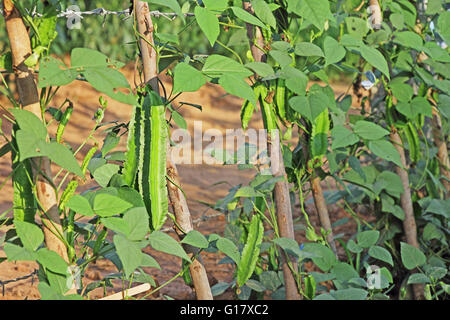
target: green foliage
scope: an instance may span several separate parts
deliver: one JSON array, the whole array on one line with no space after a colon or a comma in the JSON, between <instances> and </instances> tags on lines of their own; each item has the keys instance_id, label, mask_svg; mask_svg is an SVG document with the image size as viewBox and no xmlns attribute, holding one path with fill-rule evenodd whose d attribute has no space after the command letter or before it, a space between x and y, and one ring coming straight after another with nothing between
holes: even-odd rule
<instances>
[{"instance_id":1,"label":"green foliage","mask_svg":"<svg viewBox=\"0 0 450 320\"><path fill-rule=\"evenodd\" d=\"M65 31L56 15L67 3L44 7L40 2L35 9L43 15L27 15L27 1L19 5L30 30L33 53L24 63L31 68L39 67L42 112L51 113L49 122L17 107L9 88L2 89L16 107L10 110L15 127L12 140L0 149L2 157L13 151L14 235L6 238L3 248L9 261L37 261L42 269L39 289L43 299L80 299L78 295L65 296L69 265L76 265L84 271L96 259L108 259L114 263L122 280L153 282L141 267L161 268L156 260L142 251L147 246L182 259L183 267L179 274L189 282L186 270L191 261L181 244L212 252L221 251L225 256L220 263L229 263L236 267L232 283L220 282L212 288L214 296L234 287L237 299L284 298L285 286L281 264L283 255L299 264L298 270L293 270L300 294L308 299L353 300L399 298L407 285L426 284L424 294L427 299L448 298L448 220L450 216L445 181L446 172L435 146L438 140L447 142L450 94L448 65L450 61L449 50L440 46L443 41L449 43L449 14L440 0L429 1L424 13L406 0L382 1L383 19L380 30L375 30L367 13L368 4L350 0L337 3L323 0L251 1L255 14L243 10L241 1L171 1L149 0L151 9L176 12L177 19L170 21L155 19L155 46L159 61L159 70L173 78L173 92L164 92L164 99L148 88L138 88L135 94L119 70L123 64L110 58L122 55L133 61L138 51L136 45L124 47L116 44L134 44L139 37L131 23L110 19L103 30L83 23L84 31ZM165 111L179 128L187 128L186 121L172 104L183 92L195 92L208 82L220 86L228 93L244 100L241 111L242 128L247 129L254 114L260 109L265 128L283 130L282 153L292 199L299 199L300 217L295 220L295 229L307 243L281 237L272 193L276 182L284 179L263 174L260 167L249 164L238 167L257 171L249 186L236 186L213 207L227 214L227 225L223 236L213 234L206 237L194 230L185 235L181 243L160 230L169 218L166 173L166 152L169 128ZM93 131L82 145L91 140L96 142L80 166L71 147L63 141L63 133L75 109L70 104L65 113L48 106L57 88L79 80L88 82L93 88L113 99L133 106L133 113L128 123L103 123L103 117L107 104L103 98L93 120ZM35 212L44 213L36 203L35 180L31 158L46 156L66 174L55 190L63 192L58 204L63 226L61 237L68 250L68 263L45 246L43 233L34 221ZM356 224L356 231L333 236L339 243L338 254L333 253L325 229L315 230L309 219L307 182L312 177L334 181L337 188L326 191L325 200L341 207L352 217L334 223L333 227L350 222ZM410 186L420 248L403 242L402 222L407 220L404 196L406 184ZM267 61L255 61L247 47L256 39L247 39L247 23L251 29L261 28ZM348 95L337 96L333 90L335 75L352 80L355 99ZM71 173L85 179L87 170L98 186L77 195L78 181L73 178L66 187L64 182ZM12 71L11 54L1 48L0 68ZM71 52L70 66L49 54ZM105 136L101 150L92 134L103 128ZM408 169L408 181L404 182L394 170ZM395 145L388 138L398 132L402 138L401 145ZM122 135L127 139L127 151L117 151ZM47 130L53 120L59 125L55 136ZM110 4L111 9L125 9L129 2ZM311 262L320 272L306 271L306 262ZM111 280L104 279L90 287L105 285ZM91 8L87 1L80 1L81 9ZM431 122L433 116L438 117L439 127ZM80 222L77 215L91 218ZM308 87L310 80L321 82ZM196 103L182 103L197 107Z\"/></svg>"}]
</instances>

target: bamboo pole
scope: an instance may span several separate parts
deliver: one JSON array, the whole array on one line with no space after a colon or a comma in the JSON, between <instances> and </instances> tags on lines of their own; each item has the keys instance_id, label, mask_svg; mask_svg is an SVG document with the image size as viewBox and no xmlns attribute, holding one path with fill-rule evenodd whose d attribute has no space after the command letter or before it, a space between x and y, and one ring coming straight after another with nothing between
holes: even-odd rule
<instances>
[{"instance_id":1,"label":"bamboo pole","mask_svg":"<svg viewBox=\"0 0 450 320\"><path fill-rule=\"evenodd\" d=\"M150 14L150 11L147 3L142 1L137 1L135 7L136 20L139 33L145 36L147 40L140 39L141 56L144 67L144 81L151 86L153 90L159 94L158 71L157 54L154 47L153 32L153 25ZM172 154L170 146L168 144L167 174L170 179L168 183L168 190L170 201L171 202L177 223L183 230L176 229L180 238L193 229L190 212L186 200L183 193L178 186L180 185L178 172L174 161L171 156ZM198 258L193 260L189 267L198 300L213 300L213 299L205 268ZM197 253L194 247L184 246L190 258Z\"/></svg>"},{"instance_id":2,"label":"bamboo pole","mask_svg":"<svg viewBox=\"0 0 450 320\"><path fill-rule=\"evenodd\" d=\"M289 191L282 153L280 141L272 141L268 141L268 152L270 157L273 177L284 176L283 180L276 183L274 189L274 196L277 213L277 222L279 229L280 236L286 238L295 239L292 214L292 210L290 200ZM286 300L297 300L301 299L297 285L296 279L289 266L289 261L294 270L298 270L298 265L294 260L288 261L284 255L281 255L282 261L282 266L285 283L286 295ZM266 54L259 48L264 48L264 40L260 29L249 24L246 24L248 37L250 42L250 46L253 57L256 62L264 62L266 59ZM254 11L249 2L243 2L244 9L253 14Z\"/></svg>"}]
</instances>

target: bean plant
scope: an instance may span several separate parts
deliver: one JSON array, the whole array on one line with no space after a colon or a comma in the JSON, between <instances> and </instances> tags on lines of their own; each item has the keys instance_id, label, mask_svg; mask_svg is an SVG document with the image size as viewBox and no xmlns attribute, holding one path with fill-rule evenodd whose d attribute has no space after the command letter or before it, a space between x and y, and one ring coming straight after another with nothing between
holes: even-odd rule
<instances>
[{"instance_id":1,"label":"bean plant","mask_svg":"<svg viewBox=\"0 0 450 320\"><path fill-rule=\"evenodd\" d=\"M49 53L58 34L57 21L65 1L34 2L35 12L16 1L3 0L6 23L11 5L29 29L31 54L18 66L14 50L2 52L0 66L6 73L37 72L38 112L33 112L25 92L19 90L19 100L2 71L2 94L10 100L2 118L13 126L12 133L0 132L5 143L0 150L0 156L12 158L13 208L0 215L0 226L10 229L0 241L9 261L36 261L39 265L39 291L43 299L87 299L94 288L113 286L111 279L122 279L123 290L135 283L149 283L152 287L146 298L180 276L190 285L194 282L188 268L205 251L225 256L219 263L233 265L232 281L220 282L210 289L215 297L230 289L237 300L302 298L307 300L446 299L449 293L449 198L448 124L450 101L448 65L449 19L446 0L423 1L389 0L372 1L340 0L260 0L146 1L151 8L174 12L180 29L170 34L157 33L159 22L154 18L154 40L140 32L134 14L130 25L137 77L142 79L147 67L139 42L147 42L156 53L155 68L173 81L172 90L159 90L144 80L133 89L119 69L125 65L92 48L73 48L68 64ZM196 92L207 83L221 87L227 93L243 100L241 114L242 128L246 131L259 111L268 134L266 155L252 155L253 146L246 144L226 164L255 172L248 185L232 186L227 196L210 206L226 215L226 228L206 236L195 230L185 231L179 226L174 204L166 188L174 185L183 190L168 174L168 146L176 144L170 139L172 127L187 128L175 101L186 92ZM91 130L79 141L67 144L63 135L73 113L82 112L70 96L57 108L52 101L60 88L74 82L86 82L99 92L98 110L92 117ZM148 247L182 259L179 272L165 284L157 285L150 272L161 267L156 259L143 250ZM90 265L101 258L112 261L118 272L87 285L82 277ZM125 123L103 121L113 100L132 105L132 115ZM192 38L190 25L200 28L208 53L186 51L178 37ZM252 156L274 160L280 151L281 172L268 172L251 161ZM57 199L52 208L46 207L41 190L43 182L49 184ZM335 77L348 81L348 91L340 95L333 89ZM330 205L340 206L348 216L338 221L329 212ZM356 232L336 234L333 229L348 222L356 226ZM163 231L171 223L180 230L178 241ZM46 160L59 170L55 176L42 169ZM92 179L95 186L81 193L79 186ZM291 220L293 225L281 225L280 215ZM316 226L311 218L314 210L320 224ZM57 210L60 228L50 210ZM106 136L102 142L95 138L99 132ZM124 151L118 148L121 139L127 147ZM52 241L60 244L60 250L53 250ZM198 107L194 101L182 105ZM87 149L86 155L81 159L80 151ZM56 122L56 132L48 128Z\"/></svg>"}]
</instances>

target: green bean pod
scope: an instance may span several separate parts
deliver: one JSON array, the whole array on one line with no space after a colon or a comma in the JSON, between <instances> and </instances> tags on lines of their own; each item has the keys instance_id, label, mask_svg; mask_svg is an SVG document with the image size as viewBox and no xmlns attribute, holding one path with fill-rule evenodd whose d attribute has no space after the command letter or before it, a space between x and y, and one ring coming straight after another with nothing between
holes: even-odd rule
<instances>
[{"instance_id":1,"label":"green bean pod","mask_svg":"<svg viewBox=\"0 0 450 320\"><path fill-rule=\"evenodd\" d=\"M416 163L420 160L421 156L420 149L420 142L418 133L416 129L412 123L410 122L409 122L404 130L405 136L408 142L409 148L409 152L411 161Z\"/></svg>"},{"instance_id":2,"label":"green bean pod","mask_svg":"<svg viewBox=\"0 0 450 320\"><path fill-rule=\"evenodd\" d=\"M285 80L280 78L277 81L275 100L276 105L278 114L280 118L283 122L287 122L286 101L286 89Z\"/></svg>"},{"instance_id":3,"label":"green bean pod","mask_svg":"<svg viewBox=\"0 0 450 320\"><path fill-rule=\"evenodd\" d=\"M56 136L56 141L59 143L61 143L63 134L66 126L73 112L73 106L68 106L70 107L67 107L58 126Z\"/></svg>"},{"instance_id":4,"label":"green bean pod","mask_svg":"<svg viewBox=\"0 0 450 320\"><path fill-rule=\"evenodd\" d=\"M263 120L265 128L269 131L276 129L277 129L276 115L275 114L273 106L273 102L271 103L267 101L268 93L268 89L263 85L261 85L261 94L259 99L262 107L262 112Z\"/></svg>"},{"instance_id":5,"label":"green bean pod","mask_svg":"<svg viewBox=\"0 0 450 320\"><path fill-rule=\"evenodd\" d=\"M12 177L13 193L13 215L15 220L33 223L35 222L36 203L32 184L30 180L33 177L31 163L29 159L19 162L19 154L14 151L18 149L15 137L18 127L14 124L13 131L13 138L12 143L14 147L12 150L12 165L13 173Z\"/></svg>"},{"instance_id":6,"label":"green bean pod","mask_svg":"<svg viewBox=\"0 0 450 320\"><path fill-rule=\"evenodd\" d=\"M243 130L246 130L256 108L250 101L246 100L245 100L242 106L241 111L241 121ZM258 85L254 87L254 92L257 102L259 98L261 93L261 89Z\"/></svg>"},{"instance_id":7,"label":"green bean pod","mask_svg":"<svg viewBox=\"0 0 450 320\"><path fill-rule=\"evenodd\" d=\"M67 203L74 194L79 184L77 180L75 179L71 181L70 181L66 188L62 194L59 203L59 208L60 210L64 210Z\"/></svg>"},{"instance_id":8,"label":"green bean pod","mask_svg":"<svg viewBox=\"0 0 450 320\"><path fill-rule=\"evenodd\" d=\"M83 175L86 174L89 163L92 158L95 154L98 149L98 146L93 146L88 152L83 160L81 167L81 168Z\"/></svg>"}]
</instances>

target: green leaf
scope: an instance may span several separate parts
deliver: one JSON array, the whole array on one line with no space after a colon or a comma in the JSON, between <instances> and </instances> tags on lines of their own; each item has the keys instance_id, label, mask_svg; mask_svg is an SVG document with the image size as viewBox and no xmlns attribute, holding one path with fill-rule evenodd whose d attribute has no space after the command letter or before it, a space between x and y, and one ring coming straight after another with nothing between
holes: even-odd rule
<instances>
[{"instance_id":1,"label":"green leaf","mask_svg":"<svg viewBox=\"0 0 450 320\"><path fill-rule=\"evenodd\" d=\"M282 284L278 275L275 271L264 271L259 275L259 279L262 285L266 288L271 291L276 291Z\"/></svg>"},{"instance_id":2,"label":"green leaf","mask_svg":"<svg viewBox=\"0 0 450 320\"><path fill-rule=\"evenodd\" d=\"M94 216L95 214L88 200L84 197L80 195L73 195L69 200L66 205L68 208L79 214L81 214L85 216Z\"/></svg>"},{"instance_id":3,"label":"green leaf","mask_svg":"<svg viewBox=\"0 0 450 320\"><path fill-rule=\"evenodd\" d=\"M382 247L378 246L371 246L369 249L368 253L372 258L377 259L381 261L385 262L391 265L392 266L394 266L392 257L389 251Z\"/></svg>"},{"instance_id":4,"label":"green leaf","mask_svg":"<svg viewBox=\"0 0 450 320\"><path fill-rule=\"evenodd\" d=\"M390 194L395 197L399 198L400 196L404 191L403 183L398 175L392 172L388 171L384 171L378 175L376 181L376 187L381 188L379 189L384 189Z\"/></svg>"},{"instance_id":5,"label":"green leaf","mask_svg":"<svg viewBox=\"0 0 450 320\"><path fill-rule=\"evenodd\" d=\"M224 88L224 90L230 94L237 96L249 101L254 105L257 104L255 95L253 90L250 85L241 78L235 75L231 74L223 74L219 80L219 84Z\"/></svg>"},{"instance_id":6,"label":"green leaf","mask_svg":"<svg viewBox=\"0 0 450 320\"><path fill-rule=\"evenodd\" d=\"M308 77L301 71L291 66L287 66L282 68L280 76L281 78L286 80L286 87L293 92L300 96L304 96L306 94L306 90L308 83Z\"/></svg>"},{"instance_id":7,"label":"green leaf","mask_svg":"<svg viewBox=\"0 0 450 320\"><path fill-rule=\"evenodd\" d=\"M428 0L425 13L428 15L433 15L439 13L443 10L442 5L443 1L441 0Z\"/></svg>"},{"instance_id":8,"label":"green leaf","mask_svg":"<svg viewBox=\"0 0 450 320\"><path fill-rule=\"evenodd\" d=\"M174 11L183 21L184 22L185 22L185 18L183 14L180 6L177 0L144 0L144 1L155 4L167 7Z\"/></svg>"},{"instance_id":9,"label":"green leaf","mask_svg":"<svg viewBox=\"0 0 450 320\"><path fill-rule=\"evenodd\" d=\"M128 82L123 74L117 70L111 68L105 67L90 67L82 72L88 82L97 90L120 102L132 105L136 104L136 98L132 91L130 86Z\"/></svg>"},{"instance_id":10,"label":"green leaf","mask_svg":"<svg viewBox=\"0 0 450 320\"><path fill-rule=\"evenodd\" d=\"M325 23L328 19L332 17L330 9L330 5L329 1L325 0L304 0L300 1L296 0L288 0L288 11L293 12L302 17L306 19L310 22L321 31L324 29Z\"/></svg>"},{"instance_id":11,"label":"green leaf","mask_svg":"<svg viewBox=\"0 0 450 320\"><path fill-rule=\"evenodd\" d=\"M303 251L308 252L312 254L317 255L317 257L312 257L313 262L323 271L326 272L330 270L333 265L337 262L335 255L331 249L321 244L317 243L305 243Z\"/></svg>"},{"instance_id":12,"label":"green leaf","mask_svg":"<svg viewBox=\"0 0 450 320\"><path fill-rule=\"evenodd\" d=\"M279 50L271 50L270 52L269 50L269 55L283 68L288 66L292 64L293 62L293 60L291 56L287 52Z\"/></svg>"},{"instance_id":13,"label":"green leaf","mask_svg":"<svg viewBox=\"0 0 450 320\"><path fill-rule=\"evenodd\" d=\"M196 230L192 230L183 238L184 239L180 242L186 244L199 248L203 248L202 249L208 248L209 244L208 240L207 240L203 234Z\"/></svg>"},{"instance_id":14,"label":"green leaf","mask_svg":"<svg viewBox=\"0 0 450 320\"><path fill-rule=\"evenodd\" d=\"M340 148L349 146L359 142L359 137L350 130L345 127L341 125L335 125L331 131L332 141L332 149L334 150Z\"/></svg>"},{"instance_id":15,"label":"green leaf","mask_svg":"<svg viewBox=\"0 0 450 320\"><path fill-rule=\"evenodd\" d=\"M319 115L330 105L328 97L324 93L320 92L315 93L311 94L307 97L303 97L297 96L290 99L289 103L292 109L293 109L305 117L311 122L314 122Z\"/></svg>"},{"instance_id":16,"label":"green leaf","mask_svg":"<svg viewBox=\"0 0 450 320\"><path fill-rule=\"evenodd\" d=\"M346 49L333 38L329 36L327 36L324 41L324 50L326 65L334 64L341 61L345 56L346 54Z\"/></svg>"},{"instance_id":17,"label":"green leaf","mask_svg":"<svg viewBox=\"0 0 450 320\"><path fill-rule=\"evenodd\" d=\"M263 78L266 77L274 75L275 73L272 67L266 63L258 62L249 62L251 63L247 63L245 66L253 71Z\"/></svg>"},{"instance_id":18,"label":"green leaf","mask_svg":"<svg viewBox=\"0 0 450 320\"><path fill-rule=\"evenodd\" d=\"M37 257L36 253L25 248L11 243L5 243L4 247L3 248L7 257L8 261L34 261L38 258Z\"/></svg>"},{"instance_id":19,"label":"green leaf","mask_svg":"<svg viewBox=\"0 0 450 320\"><path fill-rule=\"evenodd\" d=\"M217 17L214 13L205 8L199 7L201 6L196 6L194 12L197 22L201 29L205 34L209 41L212 47L214 45L220 33L219 19Z\"/></svg>"},{"instance_id":20,"label":"green leaf","mask_svg":"<svg viewBox=\"0 0 450 320\"><path fill-rule=\"evenodd\" d=\"M401 254L401 258L404 266L409 270L411 270L426 263L426 258L424 254L420 250L409 244L402 242L401 243L401 249L400 247Z\"/></svg>"},{"instance_id":21,"label":"green leaf","mask_svg":"<svg viewBox=\"0 0 450 320\"><path fill-rule=\"evenodd\" d=\"M23 109L14 108L9 110L14 116L16 122L20 129L25 130L33 135L33 139L40 139L45 140L47 136L47 129L39 118L31 112Z\"/></svg>"},{"instance_id":22,"label":"green leaf","mask_svg":"<svg viewBox=\"0 0 450 320\"><path fill-rule=\"evenodd\" d=\"M255 269L258 258L259 258L260 248L262 242L264 230L264 226L259 215L253 215L249 228L247 239L246 243L242 252L240 263L238 264L237 277L237 283L239 287L242 287L252 275Z\"/></svg>"},{"instance_id":23,"label":"green leaf","mask_svg":"<svg viewBox=\"0 0 450 320\"><path fill-rule=\"evenodd\" d=\"M226 238L220 238L216 243L217 248L232 259L238 266L240 262L240 254L237 247L236 246L232 241Z\"/></svg>"},{"instance_id":24,"label":"green leaf","mask_svg":"<svg viewBox=\"0 0 450 320\"><path fill-rule=\"evenodd\" d=\"M273 242L279 246L288 253L297 257L300 258L302 257L302 252L301 252L298 244L295 240L290 238L281 237L273 240Z\"/></svg>"},{"instance_id":25,"label":"green leaf","mask_svg":"<svg viewBox=\"0 0 450 320\"><path fill-rule=\"evenodd\" d=\"M396 107L397 110L408 118L413 120L414 119L420 114L430 117L432 116L432 108L428 101L425 98L421 97L417 97L413 99L411 103L400 102Z\"/></svg>"},{"instance_id":26,"label":"green leaf","mask_svg":"<svg viewBox=\"0 0 450 320\"><path fill-rule=\"evenodd\" d=\"M131 208L133 206L129 202L125 201L118 197L110 194L104 193L100 193L95 196L93 209L96 214L102 217L109 217L118 214L120 214Z\"/></svg>"},{"instance_id":27,"label":"green leaf","mask_svg":"<svg viewBox=\"0 0 450 320\"><path fill-rule=\"evenodd\" d=\"M195 92L206 83L206 80L202 73L193 67L186 63L182 62L183 63L178 63L174 70L174 82L173 93L176 94L180 92Z\"/></svg>"},{"instance_id":28,"label":"green leaf","mask_svg":"<svg viewBox=\"0 0 450 320\"><path fill-rule=\"evenodd\" d=\"M253 187L249 186L244 186L239 189L234 196L235 198L239 198L241 197L245 198L258 197L262 197L265 195L260 192L254 189Z\"/></svg>"},{"instance_id":29,"label":"green leaf","mask_svg":"<svg viewBox=\"0 0 450 320\"><path fill-rule=\"evenodd\" d=\"M138 243L128 240L124 236L120 235L115 235L113 239L117 254L119 257L123 267L126 277L130 276L133 271L141 265L144 259L144 256Z\"/></svg>"},{"instance_id":30,"label":"green leaf","mask_svg":"<svg viewBox=\"0 0 450 320\"><path fill-rule=\"evenodd\" d=\"M313 56L324 57L324 54L321 48L314 44L309 42L300 42L302 43L298 43L295 47L295 54L299 56L304 56L308 57Z\"/></svg>"},{"instance_id":31,"label":"green leaf","mask_svg":"<svg viewBox=\"0 0 450 320\"><path fill-rule=\"evenodd\" d=\"M425 210L425 212L429 212L440 215L448 219L450 218L450 199L442 200L437 199L433 199Z\"/></svg>"},{"instance_id":32,"label":"green leaf","mask_svg":"<svg viewBox=\"0 0 450 320\"><path fill-rule=\"evenodd\" d=\"M219 78L226 73L227 75L232 74L238 77L243 78L250 77L253 73L244 66L236 61L224 56L214 54L209 56L206 60L202 70L204 74L210 77L215 78Z\"/></svg>"},{"instance_id":33,"label":"green leaf","mask_svg":"<svg viewBox=\"0 0 450 320\"><path fill-rule=\"evenodd\" d=\"M257 18L243 9L238 7L233 6L231 9L236 16L244 22L254 25L258 26L264 29L268 29L264 23L263 23Z\"/></svg>"},{"instance_id":34,"label":"green leaf","mask_svg":"<svg viewBox=\"0 0 450 320\"><path fill-rule=\"evenodd\" d=\"M101 151L103 157L104 157L118 145L120 141L120 139L115 132L110 132L104 140L104 142Z\"/></svg>"},{"instance_id":35,"label":"green leaf","mask_svg":"<svg viewBox=\"0 0 450 320\"><path fill-rule=\"evenodd\" d=\"M221 12L228 8L228 0L203 0L203 2L208 9Z\"/></svg>"},{"instance_id":36,"label":"green leaf","mask_svg":"<svg viewBox=\"0 0 450 320\"><path fill-rule=\"evenodd\" d=\"M181 114L174 110L173 112L172 110L172 117L176 125L182 129L186 130L187 128L187 123L183 116Z\"/></svg>"},{"instance_id":37,"label":"green leaf","mask_svg":"<svg viewBox=\"0 0 450 320\"><path fill-rule=\"evenodd\" d=\"M409 276L407 284L409 285L412 284L431 283L431 281L425 274L419 273L414 273Z\"/></svg>"},{"instance_id":38,"label":"green leaf","mask_svg":"<svg viewBox=\"0 0 450 320\"><path fill-rule=\"evenodd\" d=\"M417 34L413 32L409 31L405 31L403 32L395 32L393 42L400 45L417 50L418 51L422 51L423 45L423 41L421 37Z\"/></svg>"},{"instance_id":39,"label":"green leaf","mask_svg":"<svg viewBox=\"0 0 450 320\"><path fill-rule=\"evenodd\" d=\"M331 294L335 299L340 300L364 300L367 298L368 292L365 290L357 288L349 288L345 289L341 289L336 291L331 292Z\"/></svg>"},{"instance_id":40,"label":"green leaf","mask_svg":"<svg viewBox=\"0 0 450 320\"><path fill-rule=\"evenodd\" d=\"M57 253L46 248L41 248L37 253L37 258L38 262L42 264L45 268L53 272L64 275L67 274L68 270L68 266L66 262Z\"/></svg>"},{"instance_id":41,"label":"green leaf","mask_svg":"<svg viewBox=\"0 0 450 320\"><path fill-rule=\"evenodd\" d=\"M437 26L438 31L440 36L444 39L445 43L448 44L450 43L450 13L449 11L445 11L439 15Z\"/></svg>"},{"instance_id":42,"label":"green leaf","mask_svg":"<svg viewBox=\"0 0 450 320\"><path fill-rule=\"evenodd\" d=\"M390 87L394 96L395 97L396 97L398 101L403 102L409 102L413 96L414 94L413 88L409 85L404 83L394 82L390 84Z\"/></svg>"},{"instance_id":43,"label":"green leaf","mask_svg":"<svg viewBox=\"0 0 450 320\"><path fill-rule=\"evenodd\" d=\"M347 244L347 249L354 253L361 253L363 250L363 248L358 245L353 239L350 239Z\"/></svg>"},{"instance_id":44,"label":"green leaf","mask_svg":"<svg viewBox=\"0 0 450 320\"><path fill-rule=\"evenodd\" d=\"M266 1L262 0L252 0L251 3L256 15L261 21L275 29L276 27L276 19L269 5Z\"/></svg>"},{"instance_id":45,"label":"green leaf","mask_svg":"<svg viewBox=\"0 0 450 320\"><path fill-rule=\"evenodd\" d=\"M141 265L143 267L150 267L155 268L161 270L161 268L158 262L151 256L147 254L143 254Z\"/></svg>"},{"instance_id":46,"label":"green leaf","mask_svg":"<svg viewBox=\"0 0 450 320\"><path fill-rule=\"evenodd\" d=\"M102 53L96 50L88 48L74 48L71 53L71 62L72 68L74 68L81 72L87 68L108 68L110 67L115 68L119 68L123 66L123 64L112 60Z\"/></svg>"},{"instance_id":47,"label":"green leaf","mask_svg":"<svg viewBox=\"0 0 450 320\"><path fill-rule=\"evenodd\" d=\"M169 254L179 257L186 260L186 261L190 262L190 258L183 249L181 245L174 239L168 235L160 231L153 231L150 235L148 239L153 249Z\"/></svg>"},{"instance_id":48,"label":"green leaf","mask_svg":"<svg viewBox=\"0 0 450 320\"><path fill-rule=\"evenodd\" d=\"M366 36L369 31L369 26L367 21L363 19L356 17L351 16L353 17L349 17L345 18L345 21L348 33L350 35L354 38L360 40L365 36Z\"/></svg>"},{"instance_id":49,"label":"green leaf","mask_svg":"<svg viewBox=\"0 0 450 320\"><path fill-rule=\"evenodd\" d=\"M245 282L245 284L246 286L257 292L264 292L266 289L266 287L259 282L259 281L251 279L250 279Z\"/></svg>"},{"instance_id":50,"label":"green leaf","mask_svg":"<svg viewBox=\"0 0 450 320\"><path fill-rule=\"evenodd\" d=\"M405 218L405 214L403 210L400 206L396 205L394 199L385 194L382 194L381 201L382 199L382 211L385 212L392 213L394 216L403 221Z\"/></svg>"},{"instance_id":51,"label":"green leaf","mask_svg":"<svg viewBox=\"0 0 450 320\"><path fill-rule=\"evenodd\" d=\"M85 177L76 159L71 151L65 146L56 142L52 142L41 145L41 149L42 155L48 156L47 157L62 168L81 177Z\"/></svg>"},{"instance_id":52,"label":"green leaf","mask_svg":"<svg viewBox=\"0 0 450 320\"><path fill-rule=\"evenodd\" d=\"M179 45L179 40L178 35L174 34L160 33L155 33L155 36L162 42L171 42L176 44Z\"/></svg>"},{"instance_id":53,"label":"green leaf","mask_svg":"<svg viewBox=\"0 0 450 320\"><path fill-rule=\"evenodd\" d=\"M54 86L63 86L68 84L75 80L78 74L78 72L74 70L70 69L62 62L50 56L42 58L39 62L40 63L38 83L39 88Z\"/></svg>"},{"instance_id":54,"label":"green leaf","mask_svg":"<svg viewBox=\"0 0 450 320\"><path fill-rule=\"evenodd\" d=\"M17 233L24 247L29 250L34 251L41 245L44 240L44 235L40 228L36 225L31 223L15 220L14 219L14 224Z\"/></svg>"},{"instance_id":55,"label":"green leaf","mask_svg":"<svg viewBox=\"0 0 450 320\"><path fill-rule=\"evenodd\" d=\"M401 13L392 13L389 17L389 19L394 27L397 29L401 30L401 29L405 28L405 24L404 15Z\"/></svg>"},{"instance_id":56,"label":"green leaf","mask_svg":"<svg viewBox=\"0 0 450 320\"><path fill-rule=\"evenodd\" d=\"M145 207L136 207L138 208L133 208L129 210L124 214L123 219L128 225L130 229L129 233L127 235L127 239L136 241L143 240L149 231L149 222L148 215L147 211Z\"/></svg>"},{"instance_id":57,"label":"green leaf","mask_svg":"<svg viewBox=\"0 0 450 320\"><path fill-rule=\"evenodd\" d=\"M337 280L345 282L345 281L349 281L351 279L359 277L358 272L351 266L347 263L343 262L337 262L332 268L329 272L335 275Z\"/></svg>"},{"instance_id":58,"label":"green leaf","mask_svg":"<svg viewBox=\"0 0 450 320\"><path fill-rule=\"evenodd\" d=\"M360 48L360 51L362 56L367 62L380 71L389 79L390 79L390 77L388 65L383 55L377 49L364 45Z\"/></svg>"},{"instance_id":59,"label":"green leaf","mask_svg":"<svg viewBox=\"0 0 450 320\"><path fill-rule=\"evenodd\" d=\"M358 245L362 247L363 248L368 248L374 245L378 241L380 234L381 233L377 230L368 230L370 231L366 231L358 233L357 236Z\"/></svg>"},{"instance_id":60,"label":"green leaf","mask_svg":"<svg viewBox=\"0 0 450 320\"><path fill-rule=\"evenodd\" d=\"M391 143L385 140L377 140L373 141L369 141L368 146L368 147L375 155L380 157L386 160L391 161L400 167L403 167L401 161L399 153Z\"/></svg>"},{"instance_id":61,"label":"green leaf","mask_svg":"<svg viewBox=\"0 0 450 320\"><path fill-rule=\"evenodd\" d=\"M117 173L118 172L120 168L119 166L115 164L108 163L98 168L93 172L93 176L96 181L101 187L106 188L110 181L113 175Z\"/></svg>"},{"instance_id":62,"label":"green leaf","mask_svg":"<svg viewBox=\"0 0 450 320\"><path fill-rule=\"evenodd\" d=\"M426 241L430 241L434 239L440 239L444 236L443 235L440 230L439 231L435 225L431 223L427 223L427 224L424 229L422 235L423 240Z\"/></svg>"},{"instance_id":63,"label":"green leaf","mask_svg":"<svg viewBox=\"0 0 450 320\"><path fill-rule=\"evenodd\" d=\"M109 217L107 218L102 218L101 221L104 225L107 228L116 232L121 233L126 236L130 233L130 227L126 221L122 218L118 217Z\"/></svg>"}]
</instances>

